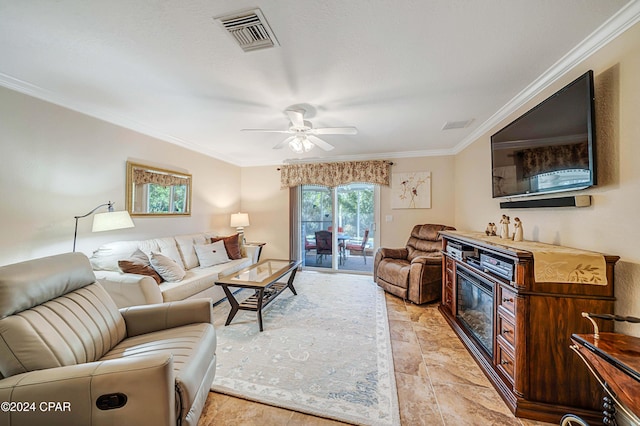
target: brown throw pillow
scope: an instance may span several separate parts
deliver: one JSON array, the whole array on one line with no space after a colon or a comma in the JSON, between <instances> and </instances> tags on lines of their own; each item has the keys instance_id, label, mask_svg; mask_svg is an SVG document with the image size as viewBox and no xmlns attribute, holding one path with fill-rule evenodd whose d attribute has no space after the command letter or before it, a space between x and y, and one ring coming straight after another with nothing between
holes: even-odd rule
<instances>
[{"instance_id":1,"label":"brown throw pillow","mask_svg":"<svg viewBox=\"0 0 640 426\"><path fill-rule=\"evenodd\" d=\"M239 245L239 234L235 234L230 236L224 237L215 237L211 238L211 244L221 240L223 241L226 250L229 258L233 260L237 259L241 259L242 257Z\"/></svg>"},{"instance_id":2,"label":"brown throw pillow","mask_svg":"<svg viewBox=\"0 0 640 426\"><path fill-rule=\"evenodd\" d=\"M164 279L154 270L150 263L149 259L145 253L138 249L133 253L129 259L119 260L118 265L123 272L149 276L152 277L159 285Z\"/></svg>"}]
</instances>

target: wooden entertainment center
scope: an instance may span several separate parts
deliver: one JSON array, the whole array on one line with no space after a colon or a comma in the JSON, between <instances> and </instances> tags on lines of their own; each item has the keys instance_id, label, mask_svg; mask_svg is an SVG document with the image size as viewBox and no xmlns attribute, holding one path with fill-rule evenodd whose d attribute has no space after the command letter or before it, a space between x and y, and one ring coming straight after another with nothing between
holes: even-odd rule
<instances>
[{"instance_id":1,"label":"wooden entertainment center","mask_svg":"<svg viewBox=\"0 0 640 426\"><path fill-rule=\"evenodd\" d=\"M592 324L581 316L582 312L599 313L614 313L614 265L620 257L599 255L602 267L599 272L589 263L578 263L574 277L577 282L553 282L540 278L544 272L534 268L534 257L546 255L545 260L554 259L554 250L558 250L558 263L565 263L561 247L531 243L535 250L527 250L527 242L517 243L497 237L487 237L483 234L452 231L443 231L443 280L442 299L439 309L509 407L516 416L558 424L564 414L573 413L594 424L602 424L601 403L603 391L582 362L570 349L572 333L592 333ZM598 280L590 281L579 271L588 266ZM613 331L612 321L601 322L601 331ZM539 257L539 267L544 266L543 257ZM574 254L580 256L580 250L573 250ZM591 252L583 252L587 255L598 255Z\"/></svg>"}]
</instances>

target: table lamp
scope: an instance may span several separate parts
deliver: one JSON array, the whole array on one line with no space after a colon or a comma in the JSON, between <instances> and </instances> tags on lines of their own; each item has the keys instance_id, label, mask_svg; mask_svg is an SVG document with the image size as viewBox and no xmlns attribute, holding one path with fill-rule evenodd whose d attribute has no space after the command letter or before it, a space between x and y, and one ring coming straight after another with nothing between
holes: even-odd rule
<instances>
[{"instance_id":1,"label":"table lamp","mask_svg":"<svg viewBox=\"0 0 640 426\"><path fill-rule=\"evenodd\" d=\"M239 213L231 214L230 225L231 227L235 227L239 234L244 232L244 227L250 225L249 219L249 215L247 213L243 213L237 212Z\"/></svg>"}]
</instances>

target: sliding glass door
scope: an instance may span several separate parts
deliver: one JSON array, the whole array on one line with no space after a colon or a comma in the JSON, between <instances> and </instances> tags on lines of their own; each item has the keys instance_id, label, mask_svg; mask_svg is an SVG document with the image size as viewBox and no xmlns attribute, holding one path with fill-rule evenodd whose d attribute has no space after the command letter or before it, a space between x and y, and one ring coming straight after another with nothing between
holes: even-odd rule
<instances>
[{"instance_id":1,"label":"sliding glass door","mask_svg":"<svg viewBox=\"0 0 640 426\"><path fill-rule=\"evenodd\" d=\"M300 228L300 247L302 251L303 267L313 269L356 271L366 273L372 273L373 255L376 244L376 233L378 218L378 190L375 185L358 183L331 188L309 185L302 185L299 206Z\"/></svg>"},{"instance_id":2,"label":"sliding glass door","mask_svg":"<svg viewBox=\"0 0 640 426\"><path fill-rule=\"evenodd\" d=\"M301 189L300 206L300 235L302 240L300 245L303 251L303 266L323 268L332 268L333 258L333 252L332 237L329 230L333 228L333 191L328 188L320 186L303 185Z\"/></svg>"}]
</instances>

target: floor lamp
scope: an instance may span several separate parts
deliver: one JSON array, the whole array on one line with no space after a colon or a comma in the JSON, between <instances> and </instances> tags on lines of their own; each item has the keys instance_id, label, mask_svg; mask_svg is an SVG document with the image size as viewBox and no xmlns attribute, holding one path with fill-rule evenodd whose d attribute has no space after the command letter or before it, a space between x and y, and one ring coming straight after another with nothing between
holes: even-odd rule
<instances>
[{"instance_id":1,"label":"floor lamp","mask_svg":"<svg viewBox=\"0 0 640 426\"><path fill-rule=\"evenodd\" d=\"M77 235L78 219L84 218L92 214L101 207L107 207L109 211L102 213L95 214L93 221L92 232L97 232L120 229L130 228L135 226L128 212L126 211L114 211L113 207L115 203L109 201L108 203L102 204L96 207L85 215L78 216L74 216L75 220L75 227L73 245L73 250L75 253Z\"/></svg>"}]
</instances>

